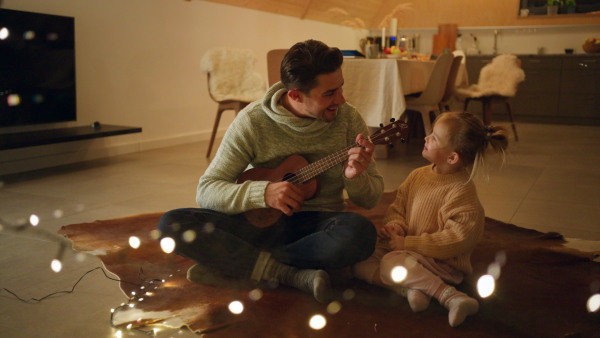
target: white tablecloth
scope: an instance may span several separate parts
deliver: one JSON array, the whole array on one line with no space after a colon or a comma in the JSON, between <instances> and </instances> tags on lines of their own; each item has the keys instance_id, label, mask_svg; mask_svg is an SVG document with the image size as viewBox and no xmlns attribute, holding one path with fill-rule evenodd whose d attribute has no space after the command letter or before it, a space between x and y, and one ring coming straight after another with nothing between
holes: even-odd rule
<instances>
[{"instance_id":1,"label":"white tablecloth","mask_svg":"<svg viewBox=\"0 0 600 338\"><path fill-rule=\"evenodd\" d=\"M369 127L378 127L381 123L388 124L391 118L398 118L406 107L404 95L424 91L436 61L422 61L411 59L344 59L342 69L345 82L343 88L346 101L357 107ZM464 85L467 80L466 68L462 64L456 83Z\"/></svg>"}]
</instances>

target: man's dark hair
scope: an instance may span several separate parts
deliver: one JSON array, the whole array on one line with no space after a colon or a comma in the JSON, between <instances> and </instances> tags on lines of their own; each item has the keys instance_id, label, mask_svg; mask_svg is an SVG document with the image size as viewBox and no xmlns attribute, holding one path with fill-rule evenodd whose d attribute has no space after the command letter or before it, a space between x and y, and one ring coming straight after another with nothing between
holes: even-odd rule
<instances>
[{"instance_id":1,"label":"man's dark hair","mask_svg":"<svg viewBox=\"0 0 600 338\"><path fill-rule=\"evenodd\" d=\"M284 57L280 69L281 81L288 90L297 89L305 94L309 93L311 89L317 86L317 76L324 74L329 74L334 72L341 67L343 60L343 56L341 52L338 48L328 46L321 41L313 40L305 40L307 41L297 43L291 47Z\"/></svg>"}]
</instances>

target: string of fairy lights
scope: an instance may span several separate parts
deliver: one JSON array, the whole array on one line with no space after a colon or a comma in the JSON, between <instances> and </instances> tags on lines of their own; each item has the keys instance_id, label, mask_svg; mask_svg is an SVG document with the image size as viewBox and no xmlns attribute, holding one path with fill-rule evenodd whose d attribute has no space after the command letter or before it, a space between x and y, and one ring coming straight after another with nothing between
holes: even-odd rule
<instances>
[{"instance_id":1,"label":"string of fairy lights","mask_svg":"<svg viewBox=\"0 0 600 338\"><path fill-rule=\"evenodd\" d=\"M139 287L136 291L132 291L127 297L127 301L110 310L110 326L117 330L115 336L121 338L124 330L133 330L155 338L160 329L145 330L142 328L147 327L142 316L134 321L119 325L115 324L115 315L122 311L129 310L138 306L147 299L156 295L174 274L170 274L164 278L143 278L144 273L141 268L138 274L139 282L132 282L110 277L102 267L97 267L86 272L80 277L70 290L54 292L41 298L24 299L13 292L5 288L0 289L9 293L19 300L27 303L40 302L54 295L66 293L73 293L77 285L89 274L97 270L101 270L105 277L111 280ZM26 231L32 231L36 234L56 242L59 247L56 255L50 264L51 269L58 274L62 269L62 261L68 243L66 239L38 228L39 218L32 214L28 221L13 225L0 218L0 231L8 230L17 232ZM481 298L487 298L493 294L503 266L506 264L507 257L505 251L501 251L496 254L493 262L488 265L487 272L478 279L477 290ZM314 330L322 330L327 324L327 315L334 315L342 310L342 304L338 301L333 301L328 304L325 310L326 314L314 314L307 320L307 325ZM408 271L404 266L399 266L391 270L392 281L400 283L407 277ZM586 305L588 312L596 312L600 310L600 293L595 293L588 300ZM173 253L175 246L175 242L172 238L166 237L160 240L160 248L167 254ZM232 314L238 315L244 312L244 300L235 300L229 303L228 308ZM257 288L248 292L248 300L257 301L263 297L263 291ZM128 243L131 248L138 249L142 243L138 237L130 236ZM344 291L342 297L346 300L352 299L355 295L353 290L349 289ZM195 234L188 234L184 236L186 240L193 241ZM152 239L158 239L159 235L155 229L151 234Z\"/></svg>"}]
</instances>

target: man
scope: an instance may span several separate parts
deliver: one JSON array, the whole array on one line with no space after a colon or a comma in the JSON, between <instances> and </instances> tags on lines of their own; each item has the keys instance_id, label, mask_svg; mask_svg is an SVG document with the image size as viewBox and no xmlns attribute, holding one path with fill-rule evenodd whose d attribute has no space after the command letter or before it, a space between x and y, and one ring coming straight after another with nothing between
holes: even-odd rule
<instances>
[{"instance_id":1,"label":"man","mask_svg":"<svg viewBox=\"0 0 600 338\"><path fill-rule=\"evenodd\" d=\"M361 207L372 208L377 204L383 191L383 180L372 161L374 146L366 137L368 130L365 123L355 108L345 102L342 87L344 83L341 68L343 58L339 49L330 47L319 41L310 40L295 44L285 56L281 65L281 81L269 89L263 99L250 104L240 112L229 128L214 159L199 182L196 200L201 209L189 208L170 211L162 217L159 226L162 236L174 238L176 245L176 253L199 263L188 270L188 279L200 283L221 283L231 279L272 280L311 293L318 301L327 302L329 283L328 270L335 270L350 266L369 257L374 250L377 235L373 223L361 215L343 212L345 206L343 194L344 189L352 201ZM289 156L299 154L312 163L340 151L355 143L361 145L347 150L348 158L317 176L320 186L319 193L311 200L302 189L303 184L296 185L282 177L272 182L260 178L237 183L239 177L248 168L276 169ZM244 212L260 208L271 208L285 214L272 225L258 228L250 223Z\"/></svg>"}]
</instances>

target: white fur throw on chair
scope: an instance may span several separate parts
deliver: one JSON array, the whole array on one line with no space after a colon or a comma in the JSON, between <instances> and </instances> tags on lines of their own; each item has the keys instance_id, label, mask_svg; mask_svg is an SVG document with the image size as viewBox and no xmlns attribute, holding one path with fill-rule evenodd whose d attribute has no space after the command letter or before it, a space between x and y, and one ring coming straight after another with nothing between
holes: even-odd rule
<instances>
[{"instance_id":1,"label":"white fur throw on chair","mask_svg":"<svg viewBox=\"0 0 600 338\"><path fill-rule=\"evenodd\" d=\"M467 88L456 88L456 95L461 99L472 98L495 95L499 95L507 97L512 97L516 95L517 88L519 83L525 80L525 74L523 70L519 65L517 56L509 54L504 54L496 57L487 65L482 68L479 76L478 83L472 85Z\"/></svg>"},{"instance_id":2,"label":"white fur throw on chair","mask_svg":"<svg viewBox=\"0 0 600 338\"><path fill-rule=\"evenodd\" d=\"M205 53L201 60L201 69L203 72L210 73L209 86L209 90L213 98L218 102L229 100L248 102L252 102L263 97L266 91L266 83L264 79L258 72L254 71L254 67L256 60L256 56L253 51L248 49L226 48L215 48Z\"/></svg>"}]
</instances>

